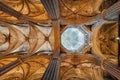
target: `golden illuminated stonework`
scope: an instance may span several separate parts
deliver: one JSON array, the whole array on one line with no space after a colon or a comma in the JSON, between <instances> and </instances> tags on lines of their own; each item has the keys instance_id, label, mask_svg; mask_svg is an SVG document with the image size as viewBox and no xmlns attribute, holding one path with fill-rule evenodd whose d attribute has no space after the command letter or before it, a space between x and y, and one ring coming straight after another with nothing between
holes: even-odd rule
<instances>
[{"instance_id":1,"label":"golden illuminated stonework","mask_svg":"<svg viewBox=\"0 0 120 80\"><path fill-rule=\"evenodd\" d=\"M115 80L120 79L120 45L119 41L120 37L120 17L118 17L120 14L120 0L0 0L0 80Z\"/></svg>"}]
</instances>

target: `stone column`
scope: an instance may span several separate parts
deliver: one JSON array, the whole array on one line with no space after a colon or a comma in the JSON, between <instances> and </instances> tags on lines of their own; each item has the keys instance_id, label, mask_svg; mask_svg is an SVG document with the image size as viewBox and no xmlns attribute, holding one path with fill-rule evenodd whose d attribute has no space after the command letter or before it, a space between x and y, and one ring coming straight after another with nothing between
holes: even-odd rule
<instances>
[{"instance_id":1,"label":"stone column","mask_svg":"<svg viewBox=\"0 0 120 80\"><path fill-rule=\"evenodd\" d=\"M41 0L42 3L47 11L49 15L52 20L55 20L59 18L59 11L58 0Z\"/></svg>"},{"instance_id":2,"label":"stone column","mask_svg":"<svg viewBox=\"0 0 120 80\"><path fill-rule=\"evenodd\" d=\"M110 62L107 60L105 62L104 60L103 66L106 71L117 78L119 80L120 80L120 68L114 64Z\"/></svg>"},{"instance_id":3,"label":"stone column","mask_svg":"<svg viewBox=\"0 0 120 80\"><path fill-rule=\"evenodd\" d=\"M59 74L59 69L60 63L59 65L60 61L58 57L53 57L51 60L51 61L48 66L41 80L59 80L59 76L58 78Z\"/></svg>"},{"instance_id":4,"label":"stone column","mask_svg":"<svg viewBox=\"0 0 120 80\"><path fill-rule=\"evenodd\" d=\"M119 1L113 5L109 8L103 11L103 18L106 20L118 20L118 16L120 13L120 1Z\"/></svg>"}]
</instances>

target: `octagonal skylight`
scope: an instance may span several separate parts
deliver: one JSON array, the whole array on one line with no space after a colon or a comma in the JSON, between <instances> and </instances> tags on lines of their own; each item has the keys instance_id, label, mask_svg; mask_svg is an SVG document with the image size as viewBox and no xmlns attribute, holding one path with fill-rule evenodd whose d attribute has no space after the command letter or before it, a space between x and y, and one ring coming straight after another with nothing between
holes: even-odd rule
<instances>
[{"instance_id":1,"label":"octagonal skylight","mask_svg":"<svg viewBox=\"0 0 120 80\"><path fill-rule=\"evenodd\" d=\"M68 28L62 33L61 38L61 42L64 48L65 48L70 51L77 52L81 51L88 43L89 42L85 40L87 40L87 36L88 36L86 32L81 28L80 27L76 28L74 27L70 27Z\"/></svg>"}]
</instances>

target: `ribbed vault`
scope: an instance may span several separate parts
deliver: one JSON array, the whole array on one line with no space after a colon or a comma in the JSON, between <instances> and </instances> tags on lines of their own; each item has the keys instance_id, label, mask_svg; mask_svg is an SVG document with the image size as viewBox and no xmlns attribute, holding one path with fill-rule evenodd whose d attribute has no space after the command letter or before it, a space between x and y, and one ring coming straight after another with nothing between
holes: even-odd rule
<instances>
[{"instance_id":1,"label":"ribbed vault","mask_svg":"<svg viewBox=\"0 0 120 80\"><path fill-rule=\"evenodd\" d=\"M120 0L1 0L0 3L0 79L3 80L96 80L109 79L109 78L113 80L120 79L120 69L117 64L120 62L118 59L119 57L119 35L118 37L119 32L118 26L120 22L118 22L120 11ZM61 42L62 34L71 27L68 25L73 25L73 28L75 28L83 33L85 45L82 41L82 45L85 48L80 48L80 44L77 51L71 51L66 48ZM76 36L67 33L71 37L73 41L73 36L76 40ZM65 37L66 43L68 41Z\"/></svg>"}]
</instances>

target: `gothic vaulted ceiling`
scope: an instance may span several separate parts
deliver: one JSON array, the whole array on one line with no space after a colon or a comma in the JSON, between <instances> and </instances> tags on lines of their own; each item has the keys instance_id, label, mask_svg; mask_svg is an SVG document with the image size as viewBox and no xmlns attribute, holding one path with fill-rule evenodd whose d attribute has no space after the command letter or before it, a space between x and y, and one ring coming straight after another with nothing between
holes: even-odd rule
<instances>
[{"instance_id":1,"label":"gothic vaulted ceiling","mask_svg":"<svg viewBox=\"0 0 120 80\"><path fill-rule=\"evenodd\" d=\"M109 74L103 67L104 60L108 60L116 66L118 62L117 58L118 54L118 23L115 21L105 21L103 16L104 10L109 8L117 2L117 0L58 0L58 5L54 4L54 6L47 7L43 4L49 5L50 3L57 3L57 0L53 2L52 1L48 4L48 2L44 2L44 0L0 0L0 57L0 80L41 80L44 75L50 67L52 63L52 61L59 60L59 79L62 80L100 80L105 79L105 80L109 79L110 76L112 80L115 80L114 77ZM59 14L56 14L57 18L53 19L53 13L58 13L53 9L56 9L55 5L59 8L57 10ZM56 67L53 61L53 70L54 72ZM50 75L50 72L47 73Z\"/></svg>"}]
</instances>

